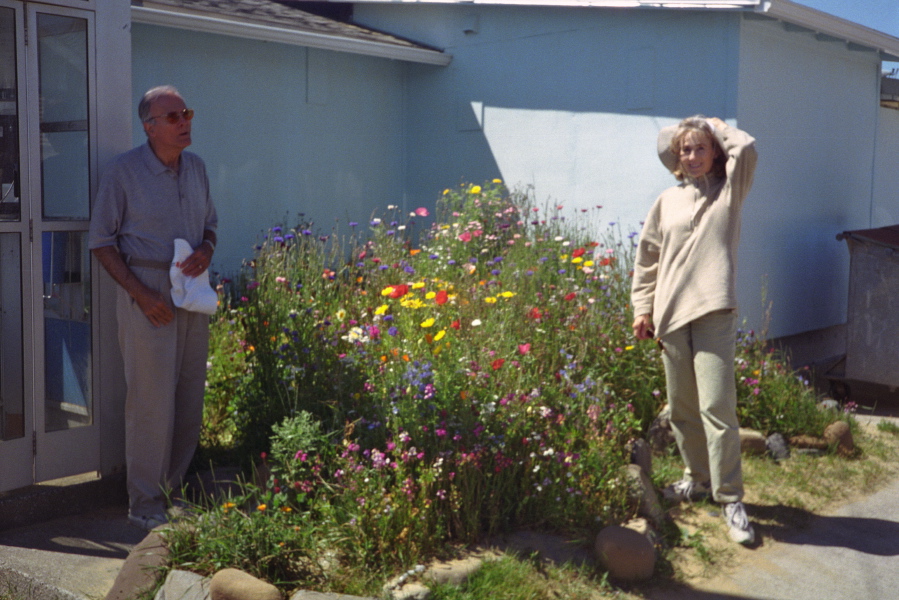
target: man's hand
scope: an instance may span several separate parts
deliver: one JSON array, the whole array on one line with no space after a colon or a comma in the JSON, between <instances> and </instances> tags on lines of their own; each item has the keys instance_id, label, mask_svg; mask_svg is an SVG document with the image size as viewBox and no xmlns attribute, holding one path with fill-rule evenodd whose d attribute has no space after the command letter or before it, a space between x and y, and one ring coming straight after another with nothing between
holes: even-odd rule
<instances>
[{"instance_id":1,"label":"man's hand","mask_svg":"<svg viewBox=\"0 0 899 600\"><path fill-rule=\"evenodd\" d=\"M640 340L652 339L654 335L652 325L651 314L645 314L637 317L634 321L632 326L635 337Z\"/></svg>"},{"instance_id":2,"label":"man's hand","mask_svg":"<svg viewBox=\"0 0 899 600\"><path fill-rule=\"evenodd\" d=\"M139 280L125 263L116 247L112 246L103 246L92 250L93 254L112 277L135 301L146 317L153 325L158 327L170 323L174 318L174 313L162 295L158 292L147 287Z\"/></svg>"},{"instance_id":3,"label":"man's hand","mask_svg":"<svg viewBox=\"0 0 899 600\"><path fill-rule=\"evenodd\" d=\"M172 321L174 317L174 313L162 295L157 291L143 286L142 290L133 295L135 300L142 311L147 318L154 326L159 327L166 325Z\"/></svg>"},{"instance_id":4,"label":"man's hand","mask_svg":"<svg viewBox=\"0 0 899 600\"><path fill-rule=\"evenodd\" d=\"M183 261L177 264L185 275L189 277L197 277L210 267L214 250L211 244L203 242Z\"/></svg>"}]
</instances>

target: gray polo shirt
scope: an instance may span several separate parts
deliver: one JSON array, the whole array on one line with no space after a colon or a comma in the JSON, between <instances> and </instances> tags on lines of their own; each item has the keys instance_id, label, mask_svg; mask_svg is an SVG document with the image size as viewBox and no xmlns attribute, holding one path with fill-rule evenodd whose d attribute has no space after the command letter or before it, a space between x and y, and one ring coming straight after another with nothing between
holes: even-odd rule
<instances>
[{"instance_id":1,"label":"gray polo shirt","mask_svg":"<svg viewBox=\"0 0 899 600\"><path fill-rule=\"evenodd\" d=\"M209 184L204 162L197 155L182 151L178 173L168 168L156 156L146 143L115 158L102 177L89 228L89 249L115 245L121 252L140 259L170 261L174 253L174 238L186 239L195 248L202 243L204 229L216 230L217 216L209 191Z\"/></svg>"}]
</instances>

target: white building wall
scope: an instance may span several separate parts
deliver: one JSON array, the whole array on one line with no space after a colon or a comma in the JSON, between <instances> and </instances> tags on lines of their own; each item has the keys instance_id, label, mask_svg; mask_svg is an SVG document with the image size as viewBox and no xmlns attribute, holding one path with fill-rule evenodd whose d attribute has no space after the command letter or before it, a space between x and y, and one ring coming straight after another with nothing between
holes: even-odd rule
<instances>
[{"instance_id":1,"label":"white building wall","mask_svg":"<svg viewBox=\"0 0 899 600\"><path fill-rule=\"evenodd\" d=\"M899 109L880 108L875 163L874 192L874 204L872 214L872 227L878 227L899 224Z\"/></svg>"},{"instance_id":2,"label":"white building wall","mask_svg":"<svg viewBox=\"0 0 899 600\"><path fill-rule=\"evenodd\" d=\"M766 297L772 304L770 335L777 337L839 325L846 321L849 257L845 242L838 242L835 236L842 231L872 226L872 179L878 123L880 62L877 53L849 50L844 42L818 41L812 33L788 32L780 22L748 19L743 22L740 55L738 124L757 138L759 161L752 196L745 206L739 277L741 312L754 328L763 323L762 288L767 287Z\"/></svg>"}]
</instances>

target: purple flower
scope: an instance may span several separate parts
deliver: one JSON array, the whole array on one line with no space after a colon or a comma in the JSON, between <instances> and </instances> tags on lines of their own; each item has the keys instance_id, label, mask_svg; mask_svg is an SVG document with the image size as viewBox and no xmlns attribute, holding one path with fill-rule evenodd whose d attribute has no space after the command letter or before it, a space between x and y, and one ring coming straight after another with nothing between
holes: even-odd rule
<instances>
[{"instance_id":1,"label":"purple flower","mask_svg":"<svg viewBox=\"0 0 899 600\"><path fill-rule=\"evenodd\" d=\"M392 326L388 329L387 333L392 336L396 336L398 332L398 331L397 327L393 326Z\"/></svg>"}]
</instances>

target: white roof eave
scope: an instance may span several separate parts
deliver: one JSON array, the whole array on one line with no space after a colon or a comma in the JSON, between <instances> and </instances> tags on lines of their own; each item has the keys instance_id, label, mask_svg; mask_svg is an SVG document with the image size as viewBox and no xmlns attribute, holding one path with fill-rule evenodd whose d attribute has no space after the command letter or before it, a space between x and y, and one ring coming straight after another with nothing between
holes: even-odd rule
<instances>
[{"instance_id":1,"label":"white roof eave","mask_svg":"<svg viewBox=\"0 0 899 600\"><path fill-rule=\"evenodd\" d=\"M802 27L823 35L828 36L880 52L888 60L899 60L899 38L887 34L788 0L768 0L763 2L756 8L756 12Z\"/></svg>"},{"instance_id":2,"label":"white roof eave","mask_svg":"<svg viewBox=\"0 0 899 600\"><path fill-rule=\"evenodd\" d=\"M452 61L452 55L424 48L407 47L374 41L356 39L332 34L304 31L282 27L252 23L185 12L180 12L137 6L131 6L131 22L176 28L286 44L303 46L411 62L441 66L446 66Z\"/></svg>"}]
</instances>

